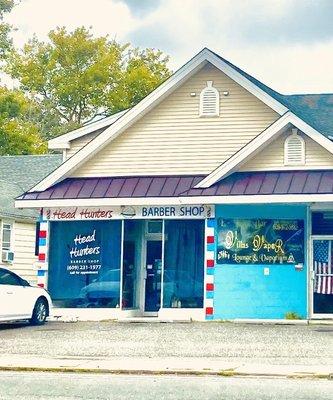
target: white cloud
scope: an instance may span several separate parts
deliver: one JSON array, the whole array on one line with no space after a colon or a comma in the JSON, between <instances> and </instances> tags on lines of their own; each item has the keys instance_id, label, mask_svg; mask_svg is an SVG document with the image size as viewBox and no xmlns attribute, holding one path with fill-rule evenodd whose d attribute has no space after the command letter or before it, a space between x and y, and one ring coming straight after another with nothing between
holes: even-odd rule
<instances>
[{"instance_id":1,"label":"white cloud","mask_svg":"<svg viewBox=\"0 0 333 400\"><path fill-rule=\"evenodd\" d=\"M140 25L140 22L131 15L130 11L126 5L120 2L114 2L110 0L97 0L93 1L83 0L22 0L13 10L5 20L14 25L18 29L13 35L16 45L23 45L35 32L38 38L45 40L49 31L57 26L66 26L69 30L73 30L77 27L83 25L87 27L91 26L95 35L104 35L109 34L111 38L116 38L122 41L130 29L134 29Z\"/></svg>"},{"instance_id":2,"label":"white cloud","mask_svg":"<svg viewBox=\"0 0 333 400\"><path fill-rule=\"evenodd\" d=\"M145 13L143 9L138 10L140 3L117 0L23 0L14 9L7 19L19 29L14 36L17 45L22 45L35 32L40 39L46 39L48 32L56 26L66 26L71 30L80 25L92 26L94 34L101 35L108 34L123 42L130 40L134 45L159 48L171 55L171 68L177 69L203 47L209 47L273 88L286 93L307 92L333 92L333 32L327 28L327 22L333 19L330 14L333 4L332 0L317 0L314 8L313 2L305 0L162 0L158 2ZM303 25L307 30L301 31ZM301 20L296 16L301 15Z\"/></svg>"}]
</instances>

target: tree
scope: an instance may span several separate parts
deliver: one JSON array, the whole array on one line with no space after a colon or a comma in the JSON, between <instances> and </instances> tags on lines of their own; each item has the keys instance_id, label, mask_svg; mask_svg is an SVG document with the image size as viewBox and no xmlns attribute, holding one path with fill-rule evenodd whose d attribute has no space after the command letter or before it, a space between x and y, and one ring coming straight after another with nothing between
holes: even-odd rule
<instances>
[{"instance_id":1,"label":"tree","mask_svg":"<svg viewBox=\"0 0 333 400\"><path fill-rule=\"evenodd\" d=\"M18 90L14 91L0 86L0 155L25 154L36 154L46 152L46 145L39 135L39 131L38 124L33 121L34 118L38 122L38 109L36 104L25 97L23 93L19 92ZM10 52L13 50L12 46L12 42L9 36L12 27L3 21L5 14L11 11L15 4L14 0L0 0L0 60L2 64L5 58L9 56Z\"/></svg>"},{"instance_id":2,"label":"tree","mask_svg":"<svg viewBox=\"0 0 333 400\"><path fill-rule=\"evenodd\" d=\"M14 0L0 0L0 56L1 58L5 57L8 52L12 47L12 42L10 38L9 39L9 34L12 28L9 24L3 22L4 14L5 14L11 11L14 6L15 5Z\"/></svg>"},{"instance_id":3,"label":"tree","mask_svg":"<svg viewBox=\"0 0 333 400\"><path fill-rule=\"evenodd\" d=\"M39 132L39 128L37 124L33 122L33 114L38 115L38 108L19 91L14 91L0 86L0 155L12 155L35 154L40 154L45 152L47 148L45 143L40 136Z\"/></svg>"},{"instance_id":4,"label":"tree","mask_svg":"<svg viewBox=\"0 0 333 400\"><path fill-rule=\"evenodd\" d=\"M49 42L42 42L35 37L27 43L21 51L13 52L8 62L7 71L11 76L19 81L21 89L25 92L39 104L45 117L57 122L52 129L49 123L45 123L43 127L43 134L47 139L91 121L100 116L106 116L133 106L167 78L170 74L167 64L169 59L161 51L150 49L140 50L132 47L128 44L122 45L113 40L109 40L107 36L94 38L89 29L82 27L68 33L65 28L58 28L49 33Z\"/></svg>"}]
</instances>

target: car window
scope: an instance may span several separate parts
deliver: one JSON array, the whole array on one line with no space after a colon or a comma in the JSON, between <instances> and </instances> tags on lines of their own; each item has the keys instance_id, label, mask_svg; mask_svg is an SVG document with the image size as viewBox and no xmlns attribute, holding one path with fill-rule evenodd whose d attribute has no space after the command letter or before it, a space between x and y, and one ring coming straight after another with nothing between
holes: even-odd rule
<instances>
[{"instance_id":1,"label":"car window","mask_svg":"<svg viewBox=\"0 0 333 400\"><path fill-rule=\"evenodd\" d=\"M5 285L21 285L21 280L14 274L9 271L0 269L0 284Z\"/></svg>"}]
</instances>

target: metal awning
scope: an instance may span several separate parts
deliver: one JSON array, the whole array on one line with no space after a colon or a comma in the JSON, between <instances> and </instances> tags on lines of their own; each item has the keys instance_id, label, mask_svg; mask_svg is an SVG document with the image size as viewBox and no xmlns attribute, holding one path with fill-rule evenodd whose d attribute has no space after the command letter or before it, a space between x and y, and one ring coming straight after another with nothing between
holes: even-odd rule
<instances>
[{"instance_id":1,"label":"metal awning","mask_svg":"<svg viewBox=\"0 0 333 400\"><path fill-rule=\"evenodd\" d=\"M79 178L68 178L42 192L26 192L16 200L41 200L80 199L149 198L170 197L231 196L274 195L319 194L333 194L333 171L316 171L243 172L235 173L206 189L196 189L195 187L205 176L161 176L127 177Z\"/></svg>"}]
</instances>

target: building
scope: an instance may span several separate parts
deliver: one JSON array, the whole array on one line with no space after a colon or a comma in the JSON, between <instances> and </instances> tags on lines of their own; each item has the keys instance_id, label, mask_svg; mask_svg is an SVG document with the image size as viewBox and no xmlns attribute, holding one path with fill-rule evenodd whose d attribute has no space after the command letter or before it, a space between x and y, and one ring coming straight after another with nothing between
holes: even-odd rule
<instances>
[{"instance_id":1,"label":"building","mask_svg":"<svg viewBox=\"0 0 333 400\"><path fill-rule=\"evenodd\" d=\"M142 315L157 316L162 319L235 319L332 318L333 312L332 240L333 234L333 95L281 95L208 49L203 49L165 82L133 108L49 141L49 148L63 151L66 161L48 176L17 199L16 207L43 209L39 245L39 284L48 286L59 315L73 315L85 318L119 318Z\"/></svg>"},{"instance_id":2,"label":"building","mask_svg":"<svg viewBox=\"0 0 333 400\"><path fill-rule=\"evenodd\" d=\"M16 197L36 184L48 173L55 169L62 162L62 157L58 155L43 155L39 156L0 156L0 242L1 250L0 267L4 267L12 270L33 284L37 283L36 269L34 269L34 265L38 260L36 252L36 221L39 215L39 211L26 209L15 209L14 202Z\"/></svg>"}]
</instances>

